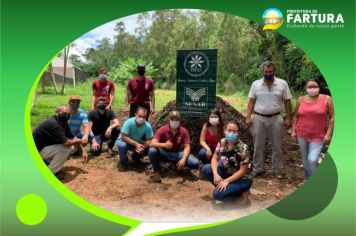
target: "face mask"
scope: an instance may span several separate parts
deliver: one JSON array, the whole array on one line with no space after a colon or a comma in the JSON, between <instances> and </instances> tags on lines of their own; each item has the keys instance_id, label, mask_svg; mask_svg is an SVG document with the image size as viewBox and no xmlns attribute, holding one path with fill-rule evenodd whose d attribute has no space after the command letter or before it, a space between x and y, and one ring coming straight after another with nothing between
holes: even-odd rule
<instances>
[{"instance_id":1,"label":"face mask","mask_svg":"<svg viewBox=\"0 0 356 236\"><path fill-rule=\"evenodd\" d=\"M74 111L78 110L79 106L79 103L70 103L69 105L71 110L75 110Z\"/></svg>"},{"instance_id":2,"label":"face mask","mask_svg":"<svg viewBox=\"0 0 356 236\"><path fill-rule=\"evenodd\" d=\"M219 124L219 118L209 118L209 122L210 124L215 126L215 125Z\"/></svg>"},{"instance_id":3,"label":"face mask","mask_svg":"<svg viewBox=\"0 0 356 236\"><path fill-rule=\"evenodd\" d=\"M145 122L145 118L140 117L136 117L136 123L140 125L144 124Z\"/></svg>"},{"instance_id":4,"label":"face mask","mask_svg":"<svg viewBox=\"0 0 356 236\"><path fill-rule=\"evenodd\" d=\"M107 107L106 106L105 104L99 104L98 107L98 109L103 110Z\"/></svg>"},{"instance_id":5,"label":"face mask","mask_svg":"<svg viewBox=\"0 0 356 236\"><path fill-rule=\"evenodd\" d=\"M107 75L105 74L99 74L98 78L101 79L105 80L106 78L107 80Z\"/></svg>"},{"instance_id":6,"label":"face mask","mask_svg":"<svg viewBox=\"0 0 356 236\"><path fill-rule=\"evenodd\" d=\"M274 75L264 75L264 79L267 81L273 81L274 79Z\"/></svg>"},{"instance_id":7,"label":"face mask","mask_svg":"<svg viewBox=\"0 0 356 236\"><path fill-rule=\"evenodd\" d=\"M138 74L141 76L143 76L145 74L145 70L138 70Z\"/></svg>"},{"instance_id":8,"label":"face mask","mask_svg":"<svg viewBox=\"0 0 356 236\"><path fill-rule=\"evenodd\" d=\"M65 123L69 120L70 116L71 115L59 114L58 113L57 117L60 122Z\"/></svg>"},{"instance_id":9,"label":"face mask","mask_svg":"<svg viewBox=\"0 0 356 236\"><path fill-rule=\"evenodd\" d=\"M180 123L179 121L169 121L170 127L173 129L177 129L179 127Z\"/></svg>"},{"instance_id":10,"label":"face mask","mask_svg":"<svg viewBox=\"0 0 356 236\"><path fill-rule=\"evenodd\" d=\"M238 137L238 133L236 134L225 132L225 136L227 140L231 142L236 141Z\"/></svg>"},{"instance_id":11,"label":"face mask","mask_svg":"<svg viewBox=\"0 0 356 236\"><path fill-rule=\"evenodd\" d=\"M317 96L319 93L320 89L318 88L307 88L306 90L308 95L314 97L312 96Z\"/></svg>"}]
</instances>

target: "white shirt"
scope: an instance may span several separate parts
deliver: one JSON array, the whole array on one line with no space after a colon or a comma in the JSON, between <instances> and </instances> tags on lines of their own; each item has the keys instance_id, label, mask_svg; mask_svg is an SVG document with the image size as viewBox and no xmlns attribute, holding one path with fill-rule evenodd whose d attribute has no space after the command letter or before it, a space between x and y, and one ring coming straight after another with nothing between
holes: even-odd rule
<instances>
[{"instance_id":1,"label":"white shirt","mask_svg":"<svg viewBox=\"0 0 356 236\"><path fill-rule=\"evenodd\" d=\"M264 78L257 80L253 82L249 92L248 97L251 98L256 99L254 110L259 113L269 115L267 114L272 114L280 112L283 108L284 101L292 98L287 82L284 80L275 77L270 89L266 83L265 84Z\"/></svg>"}]
</instances>

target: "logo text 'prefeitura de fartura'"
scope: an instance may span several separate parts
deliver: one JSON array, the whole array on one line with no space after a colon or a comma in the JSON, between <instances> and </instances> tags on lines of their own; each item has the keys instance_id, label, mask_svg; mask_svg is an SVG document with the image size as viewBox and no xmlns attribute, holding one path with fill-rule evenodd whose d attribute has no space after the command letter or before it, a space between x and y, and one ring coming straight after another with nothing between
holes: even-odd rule
<instances>
[{"instance_id":1,"label":"logo text 'prefeitura de fartura'","mask_svg":"<svg viewBox=\"0 0 356 236\"><path fill-rule=\"evenodd\" d=\"M342 14L340 13L336 14L332 13L320 13L319 14L317 10L287 10L287 23L311 23L318 24L327 23L331 24L333 23L337 24L344 23L344 19Z\"/></svg>"},{"instance_id":2,"label":"logo text 'prefeitura de fartura'","mask_svg":"<svg viewBox=\"0 0 356 236\"><path fill-rule=\"evenodd\" d=\"M264 30L275 30L281 27L283 23L283 15L281 11L279 9L275 8L269 8L264 11L262 16L264 23L263 31Z\"/></svg>"}]
</instances>

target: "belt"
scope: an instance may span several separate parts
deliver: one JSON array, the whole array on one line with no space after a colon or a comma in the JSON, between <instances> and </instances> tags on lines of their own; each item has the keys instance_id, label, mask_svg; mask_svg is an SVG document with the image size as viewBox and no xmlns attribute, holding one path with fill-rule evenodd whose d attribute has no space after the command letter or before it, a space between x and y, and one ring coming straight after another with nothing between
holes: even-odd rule
<instances>
[{"instance_id":1,"label":"belt","mask_svg":"<svg viewBox=\"0 0 356 236\"><path fill-rule=\"evenodd\" d=\"M272 117L280 114L280 112L275 113L271 114L262 114L255 111L253 111L253 115L254 114L265 117Z\"/></svg>"}]
</instances>

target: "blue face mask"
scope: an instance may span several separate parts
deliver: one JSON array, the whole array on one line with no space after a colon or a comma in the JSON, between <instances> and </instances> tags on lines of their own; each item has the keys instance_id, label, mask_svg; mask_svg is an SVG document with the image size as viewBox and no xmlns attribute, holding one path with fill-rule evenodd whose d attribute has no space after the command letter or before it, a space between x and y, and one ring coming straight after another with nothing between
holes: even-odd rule
<instances>
[{"instance_id":1,"label":"blue face mask","mask_svg":"<svg viewBox=\"0 0 356 236\"><path fill-rule=\"evenodd\" d=\"M225 132L225 136L227 140L231 142L236 141L238 137L238 133L234 134L235 133L231 133Z\"/></svg>"},{"instance_id":2,"label":"blue face mask","mask_svg":"<svg viewBox=\"0 0 356 236\"><path fill-rule=\"evenodd\" d=\"M274 75L264 75L264 79L268 81L273 81L274 79Z\"/></svg>"}]
</instances>

